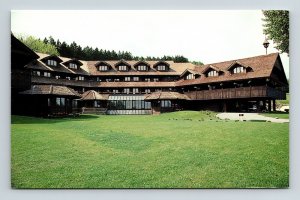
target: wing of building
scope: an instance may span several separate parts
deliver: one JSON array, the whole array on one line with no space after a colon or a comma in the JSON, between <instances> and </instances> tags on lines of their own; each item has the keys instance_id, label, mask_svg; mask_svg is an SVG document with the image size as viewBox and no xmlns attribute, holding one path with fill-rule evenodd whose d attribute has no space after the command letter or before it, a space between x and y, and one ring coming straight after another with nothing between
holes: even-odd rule
<instances>
[{"instance_id":1,"label":"wing of building","mask_svg":"<svg viewBox=\"0 0 300 200\"><path fill-rule=\"evenodd\" d=\"M63 86L66 92L68 87L73 95L41 94L33 94L28 91L19 94L29 97L28 101L34 101L37 95L44 96L44 107L47 107L47 113L53 114L57 113L57 108L68 105L73 107L98 109L108 114L149 114L186 109L193 110L211 110L228 112L233 111L259 111L275 109L275 99L284 99L288 88L288 84L279 54L275 53L228 61L197 66L190 63L175 63L171 61L150 61L106 60L87 61L51 55L36 53L37 57L24 66L20 66L23 70L31 74L30 81L32 88L41 85L51 85L51 87ZM102 97L93 99L85 98L87 93L92 97ZM64 109L64 113L71 113L70 109ZM83 98L78 97L78 94L85 94Z\"/></svg>"}]
</instances>

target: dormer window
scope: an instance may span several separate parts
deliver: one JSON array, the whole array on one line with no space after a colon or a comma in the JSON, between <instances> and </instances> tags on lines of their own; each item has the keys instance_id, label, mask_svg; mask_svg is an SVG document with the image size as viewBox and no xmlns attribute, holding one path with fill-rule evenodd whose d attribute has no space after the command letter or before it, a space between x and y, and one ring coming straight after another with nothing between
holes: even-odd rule
<instances>
[{"instance_id":1,"label":"dormer window","mask_svg":"<svg viewBox=\"0 0 300 200\"><path fill-rule=\"evenodd\" d=\"M245 72L245 68L241 66L237 66L239 67L235 67L233 70L233 73L236 74L237 73L241 73Z\"/></svg>"},{"instance_id":2,"label":"dormer window","mask_svg":"<svg viewBox=\"0 0 300 200\"><path fill-rule=\"evenodd\" d=\"M158 71L166 71L166 66L164 65L158 65L157 68Z\"/></svg>"},{"instance_id":3,"label":"dormer window","mask_svg":"<svg viewBox=\"0 0 300 200\"><path fill-rule=\"evenodd\" d=\"M187 80L194 79L195 79L195 78L194 74L188 74L185 79Z\"/></svg>"},{"instance_id":4,"label":"dormer window","mask_svg":"<svg viewBox=\"0 0 300 200\"><path fill-rule=\"evenodd\" d=\"M239 61L234 61L233 63L228 66L227 70L232 74L233 74L245 73L250 72L254 70L249 66L248 66L243 63Z\"/></svg>"},{"instance_id":5,"label":"dormer window","mask_svg":"<svg viewBox=\"0 0 300 200\"><path fill-rule=\"evenodd\" d=\"M77 69L78 67L76 63L69 63L69 68L72 69Z\"/></svg>"},{"instance_id":6,"label":"dormer window","mask_svg":"<svg viewBox=\"0 0 300 200\"><path fill-rule=\"evenodd\" d=\"M147 66L145 65L139 65L138 67L138 71L147 71Z\"/></svg>"},{"instance_id":7,"label":"dormer window","mask_svg":"<svg viewBox=\"0 0 300 200\"><path fill-rule=\"evenodd\" d=\"M153 65L153 69L154 68L158 71L168 71L169 69L170 64L165 61L159 61Z\"/></svg>"},{"instance_id":8,"label":"dormer window","mask_svg":"<svg viewBox=\"0 0 300 200\"><path fill-rule=\"evenodd\" d=\"M218 72L214 70L212 70L208 72L207 76L210 77L218 76Z\"/></svg>"},{"instance_id":9,"label":"dormer window","mask_svg":"<svg viewBox=\"0 0 300 200\"><path fill-rule=\"evenodd\" d=\"M108 66L104 65L100 65L98 68L99 71L108 71Z\"/></svg>"},{"instance_id":10,"label":"dormer window","mask_svg":"<svg viewBox=\"0 0 300 200\"><path fill-rule=\"evenodd\" d=\"M57 66L57 62L58 61L54 60L49 59L48 61L47 59L47 65L50 66Z\"/></svg>"},{"instance_id":11,"label":"dormer window","mask_svg":"<svg viewBox=\"0 0 300 200\"><path fill-rule=\"evenodd\" d=\"M128 71L128 69L126 65L119 65L118 67L119 71Z\"/></svg>"}]
</instances>

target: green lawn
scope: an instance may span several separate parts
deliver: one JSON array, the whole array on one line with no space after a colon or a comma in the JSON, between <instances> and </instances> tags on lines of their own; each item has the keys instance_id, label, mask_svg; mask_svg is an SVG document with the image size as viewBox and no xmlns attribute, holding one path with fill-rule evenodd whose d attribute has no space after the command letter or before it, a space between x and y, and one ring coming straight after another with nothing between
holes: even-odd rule
<instances>
[{"instance_id":1,"label":"green lawn","mask_svg":"<svg viewBox=\"0 0 300 200\"><path fill-rule=\"evenodd\" d=\"M12 187L17 188L202 188L289 187L289 180L288 123L220 121L214 117L215 113L190 111L164 114L157 116L122 116L88 115L77 118L61 119L44 119L16 116L12 116L11 150L12 154Z\"/></svg>"},{"instance_id":2,"label":"green lawn","mask_svg":"<svg viewBox=\"0 0 300 200\"><path fill-rule=\"evenodd\" d=\"M266 113L260 114L267 117L279 118L282 119L289 119L289 113L277 112L274 112L270 113Z\"/></svg>"}]
</instances>

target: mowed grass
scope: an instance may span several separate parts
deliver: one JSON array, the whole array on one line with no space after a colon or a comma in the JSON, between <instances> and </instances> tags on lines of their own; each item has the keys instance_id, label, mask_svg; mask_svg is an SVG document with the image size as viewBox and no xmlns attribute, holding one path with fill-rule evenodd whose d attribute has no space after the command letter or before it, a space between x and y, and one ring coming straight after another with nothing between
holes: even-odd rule
<instances>
[{"instance_id":1,"label":"mowed grass","mask_svg":"<svg viewBox=\"0 0 300 200\"><path fill-rule=\"evenodd\" d=\"M59 119L45 119L17 116L12 116L11 150L12 170L12 187L17 188L231 188L288 187L289 181L288 123L281 124L266 122L246 122L224 121L216 119L214 113L191 111L180 112L163 114L159 116L122 116L88 115L77 118Z\"/></svg>"},{"instance_id":2,"label":"mowed grass","mask_svg":"<svg viewBox=\"0 0 300 200\"><path fill-rule=\"evenodd\" d=\"M289 119L289 113L279 112L274 112L270 113L266 113L260 114L267 117L270 117L282 119Z\"/></svg>"}]
</instances>

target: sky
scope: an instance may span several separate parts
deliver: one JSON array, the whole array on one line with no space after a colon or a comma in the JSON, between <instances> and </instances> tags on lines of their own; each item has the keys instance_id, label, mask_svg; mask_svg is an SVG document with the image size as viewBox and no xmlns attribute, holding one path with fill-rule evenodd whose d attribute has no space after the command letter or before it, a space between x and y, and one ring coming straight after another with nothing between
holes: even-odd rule
<instances>
[{"instance_id":1,"label":"sky","mask_svg":"<svg viewBox=\"0 0 300 200\"><path fill-rule=\"evenodd\" d=\"M55 11L43 10L31 10L25 11L16 10L11 12L11 29L14 34L31 35L42 39L51 36L55 39L69 43L74 41L81 46L91 46L95 48L119 51L129 51L135 56L151 56L160 57L164 55L182 55L186 57L191 61L200 61L206 64L260 55L265 55L265 49L262 44L265 38L263 31L263 15L261 10L226 10L209 10L177 11L125 10L97 10L68 11L60 10ZM287 54L280 54L287 77L289 77L289 59ZM273 41L269 40L270 44L268 49L268 53L279 52L274 47Z\"/></svg>"}]
</instances>

